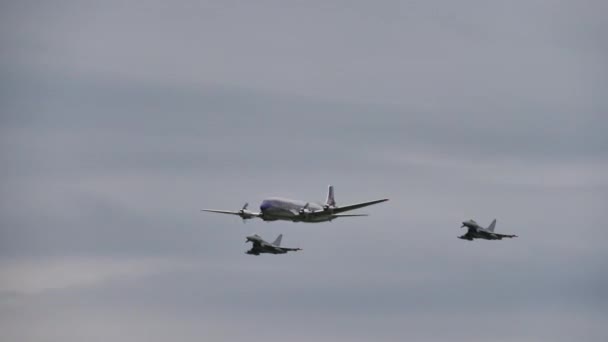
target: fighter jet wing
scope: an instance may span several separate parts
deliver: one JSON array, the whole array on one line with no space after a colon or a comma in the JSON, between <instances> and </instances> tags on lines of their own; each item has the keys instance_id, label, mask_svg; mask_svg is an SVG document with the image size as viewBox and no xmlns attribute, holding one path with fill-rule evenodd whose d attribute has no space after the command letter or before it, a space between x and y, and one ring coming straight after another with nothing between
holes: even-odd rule
<instances>
[{"instance_id":1,"label":"fighter jet wing","mask_svg":"<svg viewBox=\"0 0 608 342\"><path fill-rule=\"evenodd\" d=\"M355 204L341 207L337 207L333 209L333 213L337 214L340 213L357 209L369 206L387 201L389 200L387 199L379 199L381 200L377 200Z\"/></svg>"},{"instance_id":2,"label":"fighter jet wing","mask_svg":"<svg viewBox=\"0 0 608 342\"><path fill-rule=\"evenodd\" d=\"M252 244L252 248L255 249L260 249L262 248L262 244L258 241L252 240L254 241L248 241L246 242L251 242Z\"/></svg>"},{"instance_id":3,"label":"fighter jet wing","mask_svg":"<svg viewBox=\"0 0 608 342\"><path fill-rule=\"evenodd\" d=\"M283 251L289 252L290 251L299 251L302 249L298 248L291 248L279 247L277 248Z\"/></svg>"},{"instance_id":4,"label":"fighter jet wing","mask_svg":"<svg viewBox=\"0 0 608 342\"><path fill-rule=\"evenodd\" d=\"M463 235L458 237L458 238L471 241L475 238L474 234L469 230L466 234Z\"/></svg>"},{"instance_id":5,"label":"fighter jet wing","mask_svg":"<svg viewBox=\"0 0 608 342\"><path fill-rule=\"evenodd\" d=\"M503 234L493 233L493 234L502 238L510 238L519 237L516 235L507 235Z\"/></svg>"}]
</instances>

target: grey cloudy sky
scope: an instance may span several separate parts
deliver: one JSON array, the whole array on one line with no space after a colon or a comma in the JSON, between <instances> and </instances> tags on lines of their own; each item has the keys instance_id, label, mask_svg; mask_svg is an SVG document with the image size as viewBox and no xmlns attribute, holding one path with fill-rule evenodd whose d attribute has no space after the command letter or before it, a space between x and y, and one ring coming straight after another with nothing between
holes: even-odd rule
<instances>
[{"instance_id":1,"label":"grey cloudy sky","mask_svg":"<svg viewBox=\"0 0 608 342\"><path fill-rule=\"evenodd\" d=\"M156 1L126 2L112 1L5 1L0 4L0 327L5 341L214 341L287 339L295 341L605 341L608 337L607 205L608 201L608 56L605 1L296 1ZM276 195L307 200L323 200L327 184L335 184L338 205L389 196L390 202L362 210L373 216L318 225L253 222L198 212L203 207L238 209L246 200L255 208L265 196ZM456 239L460 222L471 217L486 225L496 216L499 231L520 235L512 241L470 243ZM281 256L245 256L244 237L253 232L270 239L283 232L285 244L303 248L302 252Z\"/></svg>"}]
</instances>

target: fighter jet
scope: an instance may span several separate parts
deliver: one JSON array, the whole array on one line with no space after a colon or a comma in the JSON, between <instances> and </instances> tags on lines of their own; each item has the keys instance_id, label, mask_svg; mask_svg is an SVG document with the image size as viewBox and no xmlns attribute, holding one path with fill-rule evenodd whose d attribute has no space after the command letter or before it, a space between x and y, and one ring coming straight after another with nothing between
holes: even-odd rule
<instances>
[{"instance_id":1,"label":"fighter jet","mask_svg":"<svg viewBox=\"0 0 608 342\"><path fill-rule=\"evenodd\" d=\"M246 242L252 242L253 245L251 249L245 253L252 255L258 255L262 253L279 254L284 254L290 251L298 251L302 249L298 248L291 248L279 247L282 239L282 233L277 237L273 243L269 243L264 240L258 235L254 233L254 235L246 237Z\"/></svg>"},{"instance_id":2,"label":"fighter jet","mask_svg":"<svg viewBox=\"0 0 608 342\"><path fill-rule=\"evenodd\" d=\"M471 220L463 222L461 228L467 227L468 229L467 233L457 238L471 241L474 239L499 240L503 238L510 238L517 237L517 235L507 235L495 233L494 230L496 223L496 219L494 219L488 228L484 228L480 226L477 222L472 219Z\"/></svg>"},{"instance_id":3,"label":"fighter jet","mask_svg":"<svg viewBox=\"0 0 608 342\"><path fill-rule=\"evenodd\" d=\"M209 209L202 209L202 211L240 216L243 221L254 218L259 218L265 221L275 221L280 220L296 222L302 222L313 223L331 221L336 218L347 217L368 216L365 214L343 214L341 213L388 201L388 199L382 199L354 204L340 207L336 205L333 186L328 186L328 194L324 204L311 202L306 202L288 199L274 197L263 200L260 206L260 212L255 212L247 210L247 203L238 211L232 211Z\"/></svg>"}]
</instances>

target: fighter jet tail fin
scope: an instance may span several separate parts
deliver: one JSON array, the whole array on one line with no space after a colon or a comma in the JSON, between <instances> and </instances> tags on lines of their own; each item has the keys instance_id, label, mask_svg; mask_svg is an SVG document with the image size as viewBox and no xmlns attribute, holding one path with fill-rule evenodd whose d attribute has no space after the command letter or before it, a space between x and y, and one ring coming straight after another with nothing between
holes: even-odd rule
<instances>
[{"instance_id":1,"label":"fighter jet tail fin","mask_svg":"<svg viewBox=\"0 0 608 342\"><path fill-rule=\"evenodd\" d=\"M329 185L328 188L328 193L326 201L326 206L331 207L335 207L336 205L336 203L334 197L334 189L332 185Z\"/></svg>"},{"instance_id":2,"label":"fighter jet tail fin","mask_svg":"<svg viewBox=\"0 0 608 342\"><path fill-rule=\"evenodd\" d=\"M489 231L494 232L495 227L496 223L496 219L494 219L488 228Z\"/></svg>"},{"instance_id":3,"label":"fighter jet tail fin","mask_svg":"<svg viewBox=\"0 0 608 342\"><path fill-rule=\"evenodd\" d=\"M282 238L282 234L280 234L275 240L272 244L278 247L279 246L280 246Z\"/></svg>"}]
</instances>

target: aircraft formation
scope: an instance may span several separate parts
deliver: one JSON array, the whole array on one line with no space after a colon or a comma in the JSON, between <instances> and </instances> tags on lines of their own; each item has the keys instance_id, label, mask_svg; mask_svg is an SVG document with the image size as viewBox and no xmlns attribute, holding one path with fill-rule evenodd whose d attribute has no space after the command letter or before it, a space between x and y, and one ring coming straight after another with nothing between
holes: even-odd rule
<instances>
[{"instance_id":1,"label":"aircraft formation","mask_svg":"<svg viewBox=\"0 0 608 342\"><path fill-rule=\"evenodd\" d=\"M239 216L244 221L256 218L266 221L283 221L313 223L326 222L345 217L354 217L369 216L365 214L343 214L346 212L377 204L388 201L389 199L381 199L342 206L337 206L334 196L334 188L330 185L325 203L306 202L302 201L275 197L269 198L262 201L259 212L249 211L247 202L239 211L208 209L202 209L201 211ZM470 241L475 239L498 240L517 237L518 236L495 233L496 218L487 229L482 227L472 219L462 222L461 228L468 228L467 233L457 238ZM274 242L270 243L264 240L261 236L256 234L246 237L246 243L251 242L253 247L246 254L257 255L265 253L274 254L285 254L291 251L299 251L301 248L289 248L281 247L282 234L277 237Z\"/></svg>"}]
</instances>

